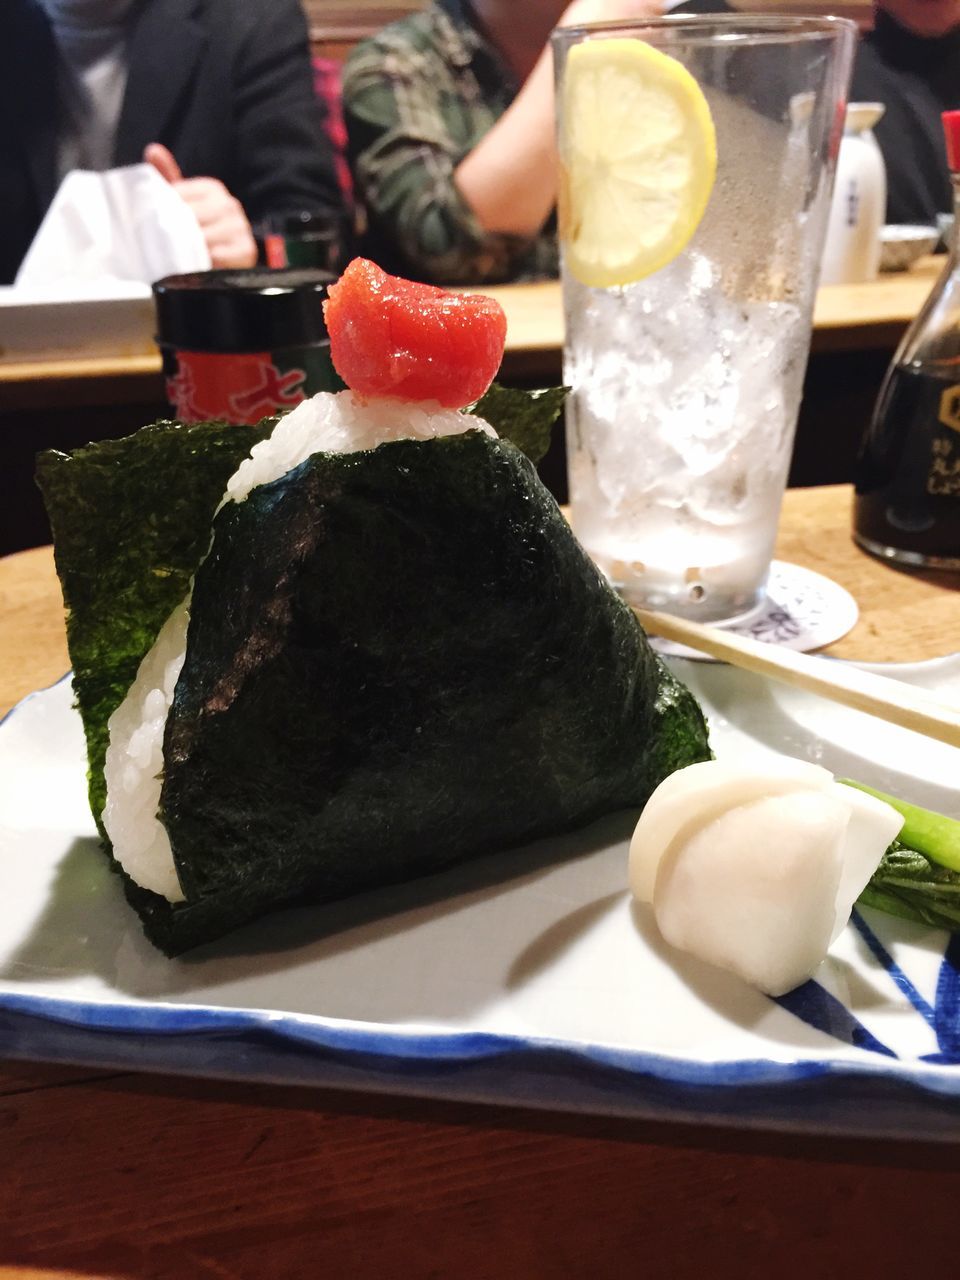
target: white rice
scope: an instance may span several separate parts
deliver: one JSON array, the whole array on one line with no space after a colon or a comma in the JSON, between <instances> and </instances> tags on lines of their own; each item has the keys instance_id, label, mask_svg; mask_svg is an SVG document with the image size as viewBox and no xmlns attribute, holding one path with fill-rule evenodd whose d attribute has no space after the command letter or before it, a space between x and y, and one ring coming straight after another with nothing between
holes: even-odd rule
<instances>
[{"instance_id":1,"label":"white rice","mask_svg":"<svg viewBox=\"0 0 960 1280\"><path fill-rule=\"evenodd\" d=\"M164 730L177 679L184 661L191 592L170 615L143 661L127 694L108 721L109 738L104 773L108 793L102 819L118 862L136 883L176 903L184 900L167 833L158 816L162 779ZM347 392L317 394L281 419L269 438L256 445L228 481L220 507L230 501L243 501L254 487L279 478L317 451L343 453L373 448L382 443L402 438L425 439L479 429L494 437L495 431L479 418L428 402L414 405L394 400L375 400L365 404Z\"/></svg>"}]
</instances>

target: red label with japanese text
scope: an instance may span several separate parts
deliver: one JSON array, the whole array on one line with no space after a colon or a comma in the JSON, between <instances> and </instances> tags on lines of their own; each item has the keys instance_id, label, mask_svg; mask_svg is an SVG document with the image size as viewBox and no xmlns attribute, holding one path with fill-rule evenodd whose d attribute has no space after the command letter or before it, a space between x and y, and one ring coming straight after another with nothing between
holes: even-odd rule
<instances>
[{"instance_id":1,"label":"red label with japanese text","mask_svg":"<svg viewBox=\"0 0 960 1280\"><path fill-rule=\"evenodd\" d=\"M227 354L178 351L175 355L176 367L166 379L167 398L176 417L184 422L222 419L237 424L255 424L264 418L290 408L301 402L312 388L307 387L307 369L295 366L279 368L270 352Z\"/></svg>"}]
</instances>

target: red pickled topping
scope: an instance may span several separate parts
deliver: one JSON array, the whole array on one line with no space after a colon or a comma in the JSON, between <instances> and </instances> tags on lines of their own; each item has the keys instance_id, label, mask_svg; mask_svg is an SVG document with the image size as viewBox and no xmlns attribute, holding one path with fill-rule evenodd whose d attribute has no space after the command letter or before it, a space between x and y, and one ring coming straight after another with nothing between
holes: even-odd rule
<instances>
[{"instance_id":1,"label":"red pickled topping","mask_svg":"<svg viewBox=\"0 0 960 1280\"><path fill-rule=\"evenodd\" d=\"M390 397L407 401L436 401L446 408L464 408L485 393L501 362L506 334L506 317L499 303L484 295L460 294L390 275L368 260L358 257L350 263L337 283L330 286L324 308L332 361L342 380L362 399Z\"/></svg>"}]
</instances>

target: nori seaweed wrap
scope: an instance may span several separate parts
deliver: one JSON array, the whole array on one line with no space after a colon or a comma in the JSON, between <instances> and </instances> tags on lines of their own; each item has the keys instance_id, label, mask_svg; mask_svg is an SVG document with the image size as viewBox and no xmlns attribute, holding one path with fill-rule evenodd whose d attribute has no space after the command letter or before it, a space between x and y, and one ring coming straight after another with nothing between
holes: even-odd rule
<instances>
[{"instance_id":1,"label":"nori seaweed wrap","mask_svg":"<svg viewBox=\"0 0 960 1280\"><path fill-rule=\"evenodd\" d=\"M399 439L353 453L320 452L217 512L226 479L250 447L271 429L159 423L128 439L41 457L38 477L50 512L65 599L76 696L87 736L92 807L103 835L105 728L167 616L183 598L195 573L185 654L164 730L160 812L184 897L177 903L139 886L121 869L127 893L152 941L170 955L209 940L285 902L324 901L436 871L465 859L573 828L609 811L641 806L664 775L710 754L701 709L652 652L637 621L582 550L530 462L513 444L475 430L428 440Z\"/></svg>"}]
</instances>

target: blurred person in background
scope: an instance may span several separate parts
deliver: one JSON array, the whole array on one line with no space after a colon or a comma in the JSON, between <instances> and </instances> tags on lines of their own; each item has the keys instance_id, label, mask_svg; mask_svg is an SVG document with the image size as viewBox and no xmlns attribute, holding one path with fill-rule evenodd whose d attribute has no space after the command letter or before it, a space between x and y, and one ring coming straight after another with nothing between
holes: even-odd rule
<instances>
[{"instance_id":1,"label":"blurred person in background","mask_svg":"<svg viewBox=\"0 0 960 1280\"><path fill-rule=\"evenodd\" d=\"M656 16L661 12L661 0L539 0L435 0L424 10L392 24L354 49L344 69L343 102L354 182L368 222L365 251L383 267L422 280L446 284L490 282L557 275L558 263L554 209L556 194L552 59L547 37L556 25Z\"/></svg>"},{"instance_id":2,"label":"blurred person in background","mask_svg":"<svg viewBox=\"0 0 960 1280\"><path fill-rule=\"evenodd\" d=\"M340 217L342 200L313 84L305 18L297 0L2 0L0 25L0 283L12 281L61 179L73 168L100 170L147 161L174 187L196 215L215 267L252 266L258 253L250 225L273 213L330 208L332 223Z\"/></svg>"},{"instance_id":3,"label":"blurred person in background","mask_svg":"<svg viewBox=\"0 0 960 1280\"><path fill-rule=\"evenodd\" d=\"M887 222L935 225L938 213L952 211L953 206L940 113L960 107L960 0L875 0L873 29L861 35L856 53L849 101L884 103L886 111L873 130L884 158L887 177ZM676 14L772 12L771 5L730 4L727 0L685 0L670 11ZM792 5L789 12L800 12L799 6Z\"/></svg>"},{"instance_id":4,"label":"blurred person in background","mask_svg":"<svg viewBox=\"0 0 960 1280\"><path fill-rule=\"evenodd\" d=\"M873 130L884 156L888 182L887 223L936 224L936 214L954 209L941 120L942 111L960 108L960 0L880 0L875 9L875 28L860 39L849 100L884 102L887 111Z\"/></svg>"}]
</instances>

